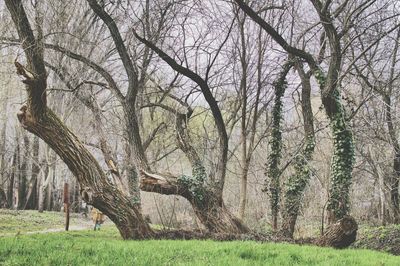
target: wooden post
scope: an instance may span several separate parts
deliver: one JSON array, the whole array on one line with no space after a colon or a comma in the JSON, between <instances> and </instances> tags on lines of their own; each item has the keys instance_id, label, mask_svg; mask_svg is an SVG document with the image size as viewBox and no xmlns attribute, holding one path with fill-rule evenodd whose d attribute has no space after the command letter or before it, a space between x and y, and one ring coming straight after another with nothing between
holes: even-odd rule
<instances>
[{"instance_id":1,"label":"wooden post","mask_svg":"<svg viewBox=\"0 0 400 266\"><path fill-rule=\"evenodd\" d=\"M68 183L64 183L64 210L66 219L65 230L68 231L69 229L69 222L70 218L69 207L69 194Z\"/></svg>"}]
</instances>

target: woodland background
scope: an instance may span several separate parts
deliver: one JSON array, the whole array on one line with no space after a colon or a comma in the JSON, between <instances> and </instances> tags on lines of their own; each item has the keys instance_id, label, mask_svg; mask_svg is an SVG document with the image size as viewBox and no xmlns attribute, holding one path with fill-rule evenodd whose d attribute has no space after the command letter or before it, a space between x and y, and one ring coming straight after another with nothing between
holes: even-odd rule
<instances>
[{"instance_id":1,"label":"woodland background","mask_svg":"<svg viewBox=\"0 0 400 266\"><path fill-rule=\"evenodd\" d=\"M223 199L229 212L239 217L249 228L262 231L270 229L274 224L271 164L274 154L274 129L281 129L281 153L278 164L279 211L276 215L279 225L283 222L284 196L290 177L296 173L296 160L307 140L304 128L304 76L308 75L310 105L315 135L315 146L312 157L304 163L310 177L300 201L299 221L296 225L295 236L317 235L326 213L332 178L333 134L321 100L320 83L303 59L293 59L293 66L286 75L286 89L280 103L282 110L276 120L278 82L288 58L288 53L232 1L165 1L76 1L22 1L37 39L41 40L47 74L47 104L82 142L95 157L110 180L119 179L121 191L128 188L144 214L154 223L176 228L204 228L190 204L183 196L139 191L138 167L132 147L128 117L133 114L125 110L119 98L129 97L129 71L107 23L93 12L93 5L99 6L111 16L117 27L138 79L138 87L134 110L143 149L149 167L159 173L192 176L193 161L188 154L193 147L209 178L218 177L221 156L219 126L199 83L174 70L152 49L138 38L149 40L181 65L201 76L210 90L221 112L228 139L227 159ZM355 159L349 189L350 213L358 222L377 225L400 222L399 185L400 172L399 115L400 53L399 2L392 0L327 1L325 5L336 29L344 32L340 40L342 61L337 86L348 126L353 134ZM5 4L0 1L0 205L4 208L60 211L62 207L62 189L65 182L70 183L72 208L75 212L83 212L80 184L65 164L47 144L20 126L16 115L26 100L26 91L15 73L14 61L25 62L18 35ZM323 70L327 72L334 55L322 22L312 2L320 1L244 1L265 21L269 23L290 45L306 51L315 57ZM187 138L179 143L180 129Z\"/></svg>"}]
</instances>

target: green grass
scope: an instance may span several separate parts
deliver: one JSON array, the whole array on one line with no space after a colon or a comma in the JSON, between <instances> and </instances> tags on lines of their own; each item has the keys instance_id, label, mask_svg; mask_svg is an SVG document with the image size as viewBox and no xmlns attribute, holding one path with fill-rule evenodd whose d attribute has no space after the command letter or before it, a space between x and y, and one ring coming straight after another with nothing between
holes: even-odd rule
<instances>
[{"instance_id":1,"label":"green grass","mask_svg":"<svg viewBox=\"0 0 400 266\"><path fill-rule=\"evenodd\" d=\"M46 212L40 213L37 211L20 211L12 210L0 209L0 236L21 233L46 230L49 229L60 229L64 228L65 220L64 213L58 212ZM84 219L79 216L79 214L71 214L70 223L71 226L85 226L92 225L90 219Z\"/></svg>"},{"instance_id":2,"label":"green grass","mask_svg":"<svg viewBox=\"0 0 400 266\"><path fill-rule=\"evenodd\" d=\"M99 233L89 230L55 233L24 235L25 232L39 231L64 227L64 218L63 213L49 212L0 210L0 265L400 265L400 258L384 253L359 249L337 250L312 246L302 246L286 244L277 244L269 243L263 244L250 241L243 242L187 241L169 240L123 241L115 227L109 221ZM71 225L92 226L90 219L84 219L78 215L72 215Z\"/></svg>"},{"instance_id":3,"label":"green grass","mask_svg":"<svg viewBox=\"0 0 400 266\"><path fill-rule=\"evenodd\" d=\"M0 238L0 265L400 265L400 257L378 252L363 250L338 250L308 246L302 246L286 244L260 243L249 241L242 242L236 241L232 242L164 240L126 241L121 240L115 228L107 227L99 231L81 231L30 235Z\"/></svg>"}]
</instances>

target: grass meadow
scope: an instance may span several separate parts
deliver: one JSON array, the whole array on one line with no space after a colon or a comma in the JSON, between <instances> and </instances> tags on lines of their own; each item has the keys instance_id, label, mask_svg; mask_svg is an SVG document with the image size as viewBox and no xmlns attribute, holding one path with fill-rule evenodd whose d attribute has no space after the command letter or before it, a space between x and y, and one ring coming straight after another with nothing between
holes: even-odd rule
<instances>
[{"instance_id":1,"label":"grass meadow","mask_svg":"<svg viewBox=\"0 0 400 266\"><path fill-rule=\"evenodd\" d=\"M62 214L54 213L37 214L32 212L17 213L30 218L19 219L8 213L0 213L0 265L157 265L400 265L400 258L386 253L374 251L358 249L334 250L336 249L278 243L260 243L252 241L236 241L228 242L189 240L161 240L127 241L122 240L116 228L109 224L104 226L100 231L84 230L64 232L47 232L26 234L30 231L35 231L57 225L62 228ZM79 225L79 219L74 221ZM7 220L11 221L7 227Z\"/></svg>"}]
</instances>

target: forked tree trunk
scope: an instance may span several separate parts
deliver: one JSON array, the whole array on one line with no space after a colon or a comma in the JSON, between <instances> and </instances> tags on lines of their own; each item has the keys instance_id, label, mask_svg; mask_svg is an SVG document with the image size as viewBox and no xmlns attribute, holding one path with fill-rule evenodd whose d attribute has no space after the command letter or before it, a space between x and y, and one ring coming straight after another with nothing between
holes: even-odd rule
<instances>
[{"instance_id":1,"label":"forked tree trunk","mask_svg":"<svg viewBox=\"0 0 400 266\"><path fill-rule=\"evenodd\" d=\"M214 178L209 178L212 185L206 185L207 176L201 161L188 136L186 121L190 117L192 110L185 114L177 114L176 132L177 132L178 145L190 162L192 167L192 177L182 176L175 178L167 178L158 175L154 175L144 172L146 168L142 167L141 172L142 177L140 186L143 191L156 192L163 194L179 195L184 197L190 201L197 216L211 232L237 233L240 232L245 233L249 229L245 226L226 209L223 203L222 194L225 180L228 149L228 138L223 117L217 102L214 97L207 81L191 70L181 65L158 47L146 39L141 37L133 30L135 37L156 53L171 67L179 73L187 77L197 84L201 90L203 95L209 106L214 119L218 134L219 139L217 147L218 151L218 159ZM210 198L219 199L216 201L210 199ZM222 212L218 215L216 212Z\"/></svg>"},{"instance_id":2,"label":"forked tree trunk","mask_svg":"<svg viewBox=\"0 0 400 266\"><path fill-rule=\"evenodd\" d=\"M116 225L124 239L141 239L153 236L153 232L149 226L144 220L142 215L137 206L133 203L109 181L107 177L96 160L80 141L47 106L46 92L47 82L47 76L44 64L42 50L40 45L41 37L36 41L21 1L17 0L5 0L6 5L11 14L12 19L17 29L28 63L27 69L17 62L15 62L18 74L22 76L28 93L27 105L23 106L18 114L18 119L24 128L42 139L57 153L80 183L82 197L87 203L92 205L108 216Z\"/></svg>"},{"instance_id":3,"label":"forked tree trunk","mask_svg":"<svg viewBox=\"0 0 400 266\"><path fill-rule=\"evenodd\" d=\"M154 192L166 195L178 195L187 199L190 203L197 217L206 228L209 231L215 233L246 233L250 231L240 220L230 213L224 204L222 198L217 196L218 194L208 189L202 184L196 184L199 186L193 186L192 177L183 176L178 178L166 175L161 176L157 174L153 174L142 171L141 174L141 183L140 187L142 191Z\"/></svg>"}]
</instances>

